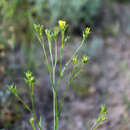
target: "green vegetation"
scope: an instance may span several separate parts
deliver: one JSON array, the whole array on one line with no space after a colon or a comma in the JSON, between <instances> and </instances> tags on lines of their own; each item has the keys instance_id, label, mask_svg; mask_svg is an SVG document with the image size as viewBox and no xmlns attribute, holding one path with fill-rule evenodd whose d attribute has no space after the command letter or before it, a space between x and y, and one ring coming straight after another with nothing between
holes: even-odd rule
<instances>
[{"instance_id":1,"label":"green vegetation","mask_svg":"<svg viewBox=\"0 0 130 130\"><path fill-rule=\"evenodd\" d=\"M11 40L13 45L11 46L15 46L19 40L20 43L25 43L29 44L34 42L34 36L32 24L34 20L37 23L43 24L48 23L48 25L46 24L48 27L56 24L56 21L64 17L64 19L68 21L69 23L73 23L72 27L78 27L79 24L84 27L84 24L92 25L93 23L96 19L95 19L99 14L99 10L101 6L101 0L83 0L75 2L75 0L68 0L64 1L58 0L51 1L47 0L21 0L23 1L15 0L8 1L6 0L1 0L0 3L0 15L2 19L0 19L0 23L2 24L1 29L7 35L1 36L0 34L0 37L4 37L2 39Z\"/></svg>"},{"instance_id":2,"label":"green vegetation","mask_svg":"<svg viewBox=\"0 0 130 130\"><path fill-rule=\"evenodd\" d=\"M54 28L53 32L48 29L45 29L45 33L47 37L48 41L48 48L46 48L45 43L45 41L43 37L43 32L44 26L35 24L34 27L36 35L40 43L43 50L43 55L47 71L48 70L49 75L52 88L53 96L53 122L54 120L53 128L54 130L58 130L59 123L59 119L61 115L62 110L64 107L64 100L73 80L74 80L79 76L88 60L88 56L84 56L80 59L79 60L78 53L80 50L84 45L87 38L90 33L90 28L87 27L83 33L83 38L81 43L77 49L75 51L68 61L64 64L63 63L64 52L64 48L68 39L65 35L66 30L68 25L67 25L65 21L60 20L59 23L59 27ZM32 104L32 105L31 109L27 104L26 102L25 102L19 97L16 86L14 85L10 85L9 88L10 90L16 97L25 107L27 110L31 112L33 116L30 120L30 123L33 129L34 130L36 130L35 122L40 130L42 130L43 125L42 127L41 121L39 121L35 112L34 99L35 94L34 87L35 89L34 83L35 85L35 79L31 72L30 73L29 71L25 73L25 82L29 87L29 91ZM66 86L63 97L60 100L58 97L58 88L62 86L61 82L66 72L68 67L72 62L73 64L72 71L70 72L67 85ZM104 105L101 106L101 111L99 117L98 117L96 126L93 126L95 127L90 129L93 130L94 130L100 126L106 119L106 115L107 111ZM59 47L58 46L58 35L62 36L61 37L61 43ZM59 56L60 58L60 69L57 65L57 60ZM59 71L59 75L58 80L56 76L56 71ZM52 47L53 43L54 45L54 50ZM60 53L58 55L58 51L59 49ZM58 104L58 101L60 101L60 104ZM47 53L48 51L49 53L49 54ZM42 118L41 116L40 120Z\"/></svg>"},{"instance_id":3,"label":"green vegetation","mask_svg":"<svg viewBox=\"0 0 130 130\"><path fill-rule=\"evenodd\" d=\"M53 98L53 104L54 130L58 130L60 116L64 107L64 101L67 93L69 89L73 84L75 79L80 75L89 59L87 56L79 56L79 52L81 48L85 45L85 42L91 32L89 26L94 26L94 24L100 14L100 9L102 5L102 0L80 0L76 2L73 0L67 0L63 1L59 0L6 0L0 0L0 36L0 59L1 59L1 52L5 52L2 55L5 55L6 51L9 53L14 53L19 52L21 58L23 56L22 63L20 59L20 70L24 71L28 69L36 72L39 65L39 57L37 58L36 52L38 47L37 44L37 39L39 41L43 51L44 62L47 70L50 77L50 81L52 86ZM32 128L36 130L36 126L41 130L43 126L41 122L42 122L42 116L39 120L35 112L34 100L35 92L35 79L31 71L25 72L25 82L27 86L25 90L28 88L32 104L30 108L27 102L23 101L16 85L13 84L9 85L9 89L24 106L27 110L31 112L33 116L29 121ZM69 30L71 32L77 28L81 30L86 27L87 24L88 26L84 31L82 37L82 41L68 61L69 62L64 63L64 50L67 43L70 37L65 35L67 30ZM81 87L77 86L73 89L77 95L84 97L89 89L87 85L89 81L86 81ZM67 82L63 97L60 100L58 97L58 91L62 84L61 83L66 73L68 76L68 82ZM7 68L4 76L10 75L16 80L14 72L13 74L13 69L15 70L15 62L13 68ZM92 128L93 130L100 126L98 123L102 125L101 120L97 120L97 125ZM65 19L67 22L60 20L58 27L53 28L57 23L58 19ZM14 106L14 111L18 111L19 107L18 108L16 103ZM68 66L72 69L70 73L67 72ZM2 57L2 61L8 64L8 61L3 60L6 57ZM4 97L4 91L0 90L2 97ZM68 27L67 23L71 24L70 30L66 27ZM7 128L8 129L9 124L7 120ZM16 116L16 120L21 116ZM0 64L0 67L5 65L4 64ZM33 23L40 23L38 24L33 25ZM49 27L51 29L43 29ZM1 111L0 115L4 114ZM1 105L2 107L5 102ZM8 98L10 95L8 93ZM106 116L105 114L102 116Z\"/></svg>"}]
</instances>

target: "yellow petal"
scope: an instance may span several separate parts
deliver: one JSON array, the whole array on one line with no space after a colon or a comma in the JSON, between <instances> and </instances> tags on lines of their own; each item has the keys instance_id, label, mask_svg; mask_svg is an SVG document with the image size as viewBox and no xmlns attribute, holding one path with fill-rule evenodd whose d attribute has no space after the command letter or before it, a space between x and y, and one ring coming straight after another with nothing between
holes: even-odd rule
<instances>
[{"instance_id":1,"label":"yellow petal","mask_svg":"<svg viewBox=\"0 0 130 130\"><path fill-rule=\"evenodd\" d=\"M66 21L60 20L59 19L59 23L58 21L60 27L62 28L65 27L66 23Z\"/></svg>"}]
</instances>

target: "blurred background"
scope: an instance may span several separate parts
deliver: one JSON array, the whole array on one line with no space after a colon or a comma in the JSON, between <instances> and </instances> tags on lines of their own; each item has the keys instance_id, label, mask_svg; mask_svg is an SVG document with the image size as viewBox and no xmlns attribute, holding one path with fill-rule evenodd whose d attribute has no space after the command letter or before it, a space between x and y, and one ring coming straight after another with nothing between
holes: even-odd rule
<instances>
[{"instance_id":1,"label":"blurred background","mask_svg":"<svg viewBox=\"0 0 130 130\"><path fill-rule=\"evenodd\" d=\"M44 130L52 130L53 119L52 112L52 93L46 69L44 66L44 61L41 48L35 36L33 29L33 24L43 24L45 28L52 28L57 25L57 21L61 19L66 21L69 26L67 32L71 37L65 51L65 58L71 56L73 51L77 48L82 39L82 32L86 26L89 26L92 30L85 47L81 51L80 55L88 55L90 58L89 62L83 72L78 79L73 82L65 100L65 104L62 116L60 119L60 123L59 130L89 130L88 126L96 119L100 110L100 104L106 104L109 113L108 115L108 119L105 124L98 129L103 130L130 130L130 87L129 89L130 81L130 7L130 0L55 0L0 0L0 130L31 130L31 128L28 121L31 116L29 112L24 108L20 102L18 102L8 89L8 85L11 83L16 83L19 94L31 107L31 103L29 99L27 88L24 83L24 72L28 70L32 71L36 78L37 79L35 87L35 101L37 116L41 115L43 119ZM63 94L63 87L59 91L59 99Z\"/></svg>"}]
</instances>

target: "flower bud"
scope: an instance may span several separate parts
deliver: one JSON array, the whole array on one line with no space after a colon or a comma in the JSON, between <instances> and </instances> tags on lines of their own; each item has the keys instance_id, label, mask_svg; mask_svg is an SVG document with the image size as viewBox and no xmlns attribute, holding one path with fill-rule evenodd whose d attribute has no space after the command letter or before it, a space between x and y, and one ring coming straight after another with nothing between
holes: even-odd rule
<instances>
[{"instance_id":1,"label":"flower bud","mask_svg":"<svg viewBox=\"0 0 130 130\"><path fill-rule=\"evenodd\" d=\"M77 62L78 61L76 57L75 57L71 60L73 60L73 64L76 64Z\"/></svg>"},{"instance_id":2,"label":"flower bud","mask_svg":"<svg viewBox=\"0 0 130 130\"><path fill-rule=\"evenodd\" d=\"M60 20L59 19L59 23L58 21L59 27L62 28L60 29L64 31L66 28L66 21Z\"/></svg>"},{"instance_id":3,"label":"flower bud","mask_svg":"<svg viewBox=\"0 0 130 130\"><path fill-rule=\"evenodd\" d=\"M32 72L28 71L25 73L25 79L24 79L26 83L30 86L34 85L35 81L35 77L33 75L32 77Z\"/></svg>"},{"instance_id":4,"label":"flower bud","mask_svg":"<svg viewBox=\"0 0 130 130\"><path fill-rule=\"evenodd\" d=\"M34 23L34 28L37 33L39 30L39 25L35 24Z\"/></svg>"},{"instance_id":5,"label":"flower bud","mask_svg":"<svg viewBox=\"0 0 130 130\"><path fill-rule=\"evenodd\" d=\"M15 95L17 96L17 93L16 86L12 84L8 86L9 90Z\"/></svg>"},{"instance_id":6,"label":"flower bud","mask_svg":"<svg viewBox=\"0 0 130 130\"><path fill-rule=\"evenodd\" d=\"M35 126L35 121L33 117L32 118L31 117L29 121L31 125L34 130L36 129Z\"/></svg>"},{"instance_id":7,"label":"flower bud","mask_svg":"<svg viewBox=\"0 0 130 130\"><path fill-rule=\"evenodd\" d=\"M86 40L86 39L90 33L90 28L88 26L83 33L83 39Z\"/></svg>"},{"instance_id":8,"label":"flower bud","mask_svg":"<svg viewBox=\"0 0 130 130\"><path fill-rule=\"evenodd\" d=\"M81 58L82 63L84 63L84 64L88 61L88 57L87 56L83 56L82 60Z\"/></svg>"}]
</instances>

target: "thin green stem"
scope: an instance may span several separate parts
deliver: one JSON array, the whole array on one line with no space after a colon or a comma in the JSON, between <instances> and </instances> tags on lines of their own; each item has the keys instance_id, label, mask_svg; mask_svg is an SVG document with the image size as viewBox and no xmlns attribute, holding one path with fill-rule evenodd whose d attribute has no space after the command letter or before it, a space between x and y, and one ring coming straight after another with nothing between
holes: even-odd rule
<instances>
[{"instance_id":1,"label":"thin green stem","mask_svg":"<svg viewBox=\"0 0 130 130\"><path fill-rule=\"evenodd\" d=\"M55 116L56 118L55 105L55 90L53 88L53 124L54 130L55 130L56 119Z\"/></svg>"},{"instance_id":2,"label":"thin green stem","mask_svg":"<svg viewBox=\"0 0 130 130\"><path fill-rule=\"evenodd\" d=\"M44 43L44 42L43 38L41 38L36 34L39 41L42 47L44 56L45 58L45 62L46 66L48 69L49 74L52 85L53 91L55 91L54 85L53 85L55 81L55 77L54 70L55 70L53 66L53 62L52 51L51 43L49 39L48 38L49 46L49 50L51 58L52 65L52 69L51 71L51 67L49 63L45 48ZM54 96L53 99L53 106L54 120L54 127L56 123L55 122L55 105ZM38 126L40 130L42 129L37 121ZM33 114L36 119L36 116L35 111Z\"/></svg>"},{"instance_id":3,"label":"thin green stem","mask_svg":"<svg viewBox=\"0 0 130 130\"><path fill-rule=\"evenodd\" d=\"M23 105L28 111L32 112L32 111L26 103L18 96L15 97L23 104Z\"/></svg>"},{"instance_id":4,"label":"thin green stem","mask_svg":"<svg viewBox=\"0 0 130 130\"><path fill-rule=\"evenodd\" d=\"M52 43L51 39L48 38L49 47L49 51L51 59L52 66L53 68L53 61L52 48Z\"/></svg>"},{"instance_id":5,"label":"thin green stem","mask_svg":"<svg viewBox=\"0 0 130 130\"><path fill-rule=\"evenodd\" d=\"M58 130L58 121L60 120L58 119L58 99L57 99L57 92L55 88L55 70L56 70L56 63L57 63L57 45L55 46L55 63L53 67L53 80L52 80L52 86L54 87L52 89L53 89L53 114L55 114L53 115L54 116L54 130ZM55 41L56 42L56 41ZM57 43L56 44L57 44Z\"/></svg>"},{"instance_id":6,"label":"thin green stem","mask_svg":"<svg viewBox=\"0 0 130 130\"><path fill-rule=\"evenodd\" d=\"M62 72L64 72L66 68L70 63L72 60L76 55L82 47L85 41L83 38L81 45L80 43L80 45L76 50L72 56L65 65L62 70Z\"/></svg>"},{"instance_id":7,"label":"thin green stem","mask_svg":"<svg viewBox=\"0 0 130 130\"><path fill-rule=\"evenodd\" d=\"M30 109L30 107L17 95L16 94L16 98L22 103L25 108L33 114L34 118L35 119L37 124L39 128L39 130L41 130L41 128L40 128L38 120L36 115L34 111ZM32 104L34 104L33 102Z\"/></svg>"},{"instance_id":8,"label":"thin green stem","mask_svg":"<svg viewBox=\"0 0 130 130\"><path fill-rule=\"evenodd\" d=\"M45 64L48 69L48 70L50 76L51 71L50 66L47 55L44 44L44 41L42 37L40 37L36 32L36 35L38 39L43 50L43 54L45 58Z\"/></svg>"},{"instance_id":9,"label":"thin green stem","mask_svg":"<svg viewBox=\"0 0 130 130\"><path fill-rule=\"evenodd\" d=\"M35 112L34 103L34 85L32 85L31 87L30 85L30 90L31 88L30 93L32 104L32 111Z\"/></svg>"},{"instance_id":10,"label":"thin green stem","mask_svg":"<svg viewBox=\"0 0 130 130\"><path fill-rule=\"evenodd\" d=\"M54 121L54 130L58 130L58 120L59 122L58 113L58 104L57 95L56 91L53 91L53 107Z\"/></svg>"},{"instance_id":11,"label":"thin green stem","mask_svg":"<svg viewBox=\"0 0 130 130\"><path fill-rule=\"evenodd\" d=\"M43 50L43 57L45 57L45 64L48 70L49 76L50 76L50 80L52 80L52 72L51 67L48 60L47 54L45 49L44 42L43 38L41 37L36 33L36 35L38 39Z\"/></svg>"},{"instance_id":12,"label":"thin green stem","mask_svg":"<svg viewBox=\"0 0 130 130\"><path fill-rule=\"evenodd\" d=\"M65 34L64 30L62 30L61 35L62 44L60 50L60 74L62 70L63 55L63 51L64 45L64 32Z\"/></svg>"},{"instance_id":13,"label":"thin green stem","mask_svg":"<svg viewBox=\"0 0 130 130\"><path fill-rule=\"evenodd\" d=\"M58 53L57 55L58 51L57 44L57 39L55 39L55 70L56 68L57 63Z\"/></svg>"},{"instance_id":14,"label":"thin green stem","mask_svg":"<svg viewBox=\"0 0 130 130\"><path fill-rule=\"evenodd\" d=\"M63 51L64 45L64 32L65 34L64 30L62 30L61 35L62 44L60 50L60 74L62 70L63 55ZM60 78L58 82L58 86L60 84L61 78Z\"/></svg>"},{"instance_id":15,"label":"thin green stem","mask_svg":"<svg viewBox=\"0 0 130 130\"><path fill-rule=\"evenodd\" d=\"M92 129L95 130L100 126L102 122L101 121Z\"/></svg>"},{"instance_id":16,"label":"thin green stem","mask_svg":"<svg viewBox=\"0 0 130 130\"><path fill-rule=\"evenodd\" d=\"M60 52L61 59L59 60L61 61L60 68L60 73L62 69L62 65L63 55L64 41L64 37L65 31L62 31L62 37L61 35L62 41L62 46Z\"/></svg>"},{"instance_id":17,"label":"thin green stem","mask_svg":"<svg viewBox=\"0 0 130 130\"><path fill-rule=\"evenodd\" d=\"M57 94L55 95L56 105L56 130L58 130L59 117L58 116L58 103Z\"/></svg>"},{"instance_id":18,"label":"thin green stem","mask_svg":"<svg viewBox=\"0 0 130 130\"><path fill-rule=\"evenodd\" d=\"M55 90L54 89L54 85L53 87L53 122L54 130L58 130L58 120L59 122L58 113L58 103L57 94Z\"/></svg>"},{"instance_id":19,"label":"thin green stem","mask_svg":"<svg viewBox=\"0 0 130 130\"><path fill-rule=\"evenodd\" d=\"M84 44L85 40L83 39L80 45L76 50L72 56L65 65L62 70L61 72L60 70L60 75L57 86L56 90L58 90L60 83L61 80L64 75L64 73L67 67L70 63L72 60L76 55L82 47Z\"/></svg>"},{"instance_id":20,"label":"thin green stem","mask_svg":"<svg viewBox=\"0 0 130 130\"><path fill-rule=\"evenodd\" d=\"M34 97L34 85L33 85L31 86L30 87L30 94L32 105L32 113L36 121L37 125L39 129L40 130L41 130L41 128L39 124L39 122L36 115L35 110Z\"/></svg>"},{"instance_id":21,"label":"thin green stem","mask_svg":"<svg viewBox=\"0 0 130 130\"><path fill-rule=\"evenodd\" d=\"M33 129L36 130L36 129L34 125Z\"/></svg>"},{"instance_id":22,"label":"thin green stem","mask_svg":"<svg viewBox=\"0 0 130 130\"><path fill-rule=\"evenodd\" d=\"M64 38L65 30L63 30L62 33L62 48L64 48Z\"/></svg>"},{"instance_id":23,"label":"thin green stem","mask_svg":"<svg viewBox=\"0 0 130 130\"><path fill-rule=\"evenodd\" d=\"M64 100L68 91L68 89L69 89L72 82L75 78L79 75L83 68L83 66L81 67L79 71L75 73L75 75L74 73L76 69L76 66L74 66L71 74L70 77L68 84L66 88L63 96L61 100L59 111L59 115L57 116L60 116L64 102ZM73 73L74 75L73 77Z\"/></svg>"},{"instance_id":24,"label":"thin green stem","mask_svg":"<svg viewBox=\"0 0 130 130\"><path fill-rule=\"evenodd\" d=\"M62 64L63 52L63 48L60 48L60 73L62 70Z\"/></svg>"}]
</instances>

